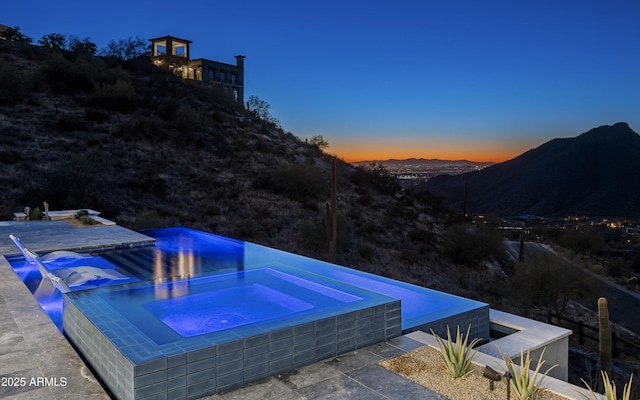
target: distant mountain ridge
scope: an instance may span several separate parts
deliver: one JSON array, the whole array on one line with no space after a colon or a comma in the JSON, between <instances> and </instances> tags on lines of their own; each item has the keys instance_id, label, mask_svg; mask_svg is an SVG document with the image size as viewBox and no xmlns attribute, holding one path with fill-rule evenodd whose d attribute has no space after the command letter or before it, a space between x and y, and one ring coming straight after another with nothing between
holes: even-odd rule
<instances>
[{"instance_id":1,"label":"distant mountain ridge","mask_svg":"<svg viewBox=\"0 0 640 400\"><path fill-rule=\"evenodd\" d=\"M393 166L410 164L415 165L469 165L486 166L496 164L493 162L478 162L466 160L448 160L436 159L414 158L409 158L407 159L398 159L376 160L371 160L352 162L353 165L368 165L372 164L393 165Z\"/></svg>"},{"instance_id":2,"label":"distant mountain ridge","mask_svg":"<svg viewBox=\"0 0 640 400\"><path fill-rule=\"evenodd\" d=\"M640 136L629 127L627 123L622 122L609 126L600 126L573 138L554 139L511 160L478 171L456 176L441 175L426 182L422 188L444 195L451 206L462 211L466 179L467 193L467 212L471 214L489 213L504 216L527 214L550 216L579 215L594 216L640 216L640 187L637 183L640 176Z\"/></svg>"}]
</instances>

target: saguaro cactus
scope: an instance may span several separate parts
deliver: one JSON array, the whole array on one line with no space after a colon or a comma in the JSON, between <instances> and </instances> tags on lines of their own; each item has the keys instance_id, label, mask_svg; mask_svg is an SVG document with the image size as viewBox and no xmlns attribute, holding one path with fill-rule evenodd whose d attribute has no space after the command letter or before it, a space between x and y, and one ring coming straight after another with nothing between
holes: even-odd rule
<instances>
[{"instance_id":1,"label":"saguaro cactus","mask_svg":"<svg viewBox=\"0 0 640 400\"><path fill-rule=\"evenodd\" d=\"M337 245L337 225L336 202L336 189L337 185L336 180L336 163L335 158L332 160L331 183L331 195L330 204L326 202L326 219L327 233L329 244L329 258L331 261L335 261Z\"/></svg>"},{"instance_id":2,"label":"saguaro cactus","mask_svg":"<svg viewBox=\"0 0 640 400\"><path fill-rule=\"evenodd\" d=\"M598 301L599 333L599 370L605 372L609 376L611 372L612 356L612 349L611 330L608 311L608 303L606 298L600 297ZM602 384L601 379L599 379L600 387Z\"/></svg>"}]
</instances>

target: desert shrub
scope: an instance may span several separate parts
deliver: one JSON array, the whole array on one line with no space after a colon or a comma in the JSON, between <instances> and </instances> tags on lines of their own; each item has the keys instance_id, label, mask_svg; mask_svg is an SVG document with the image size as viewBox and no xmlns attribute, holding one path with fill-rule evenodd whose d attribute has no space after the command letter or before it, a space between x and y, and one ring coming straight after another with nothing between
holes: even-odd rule
<instances>
[{"instance_id":1,"label":"desert shrub","mask_svg":"<svg viewBox=\"0 0 640 400\"><path fill-rule=\"evenodd\" d=\"M104 108L108 110L116 111L126 113L131 113L137 109L140 102L134 86L129 82L119 80L112 84L104 83L98 84L88 102L92 106L96 106Z\"/></svg>"},{"instance_id":2,"label":"desert shrub","mask_svg":"<svg viewBox=\"0 0 640 400\"><path fill-rule=\"evenodd\" d=\"M57 129L61 132L82 131L87 130L88 126L85 119L76 115L68 114L61 114L56 120L56 125Z\"/></svg>"},{"instance_id":3,"label":"desert shrub","mask_svg":"<svg viewBox=\"0 0 640 400\"><path fill-rule=\"evenodd\" d=\"M278 167L273 170L258 175L253 181L254 187L270 191L287 196L294 200L303 201L312 199L315 200L328 196L328 183L319 168L313 166L292 164Z\"/></svg>"},{"instance_id":4,"label":"desert shrub","mask_svg":"<svg viewBox=\"0 0 640 400\"><path fill-rule=\"evenodd\" d=\"M167 121L171 120L175 118L176 111L178 107L178 103L176 99L172 97L165 97L157 102L156 113L162 119Z\"/></svg>"},{"instance_id":5,"label":"desert shrub","mask_svg":"<svg viewBox=\"0 0 640 400\"><path fill-rule=\"evenodd\" d=\"M21 101L25 99L34 86L34 80L29 75L13 66L11 63L0 63L0 104L13 104Z\"/></svg>"},{"instance_id":6,"label":"desert shrub","mask_svg":"<svg viewBox=\"0 0 640 400\"><path fill-rule=\"evenodd\" d=\"M146 193L152 194L161 199L165 199L169 191L167 182L158 175L154 174L155 175L146 175L140 180L136 183L137 188Z\"/></svg>"},{"instance_id":7,"label":"desert shrub","mask_svg":"<svg viewBox=\"0 0 640 400\"><path fill-rule=\"evenodd\" d=\"M361 231L368 235L373 235L381 233L383 233L385 230L381 225L373 221L371 221L365 223Z\"/></svg>"},{"instance_id":8,"label":"desert shrub","mask_svg":"<svg viewBox=\"0 0 640 400\"><path fill-rule=\"evenodd\" d=\"M178 107L175 116L175 125L178 130L183 133L190 133L205 130L208 124L206 116L200 111L199 111L187 104L183 104Z\"/></svg>"},{"instance_id":9,"label":"desert shrub","mask_svg":"<svg viewBox=\"0 0 640 400\"><path fill-rule=\"evenodd\" d=\"M417 203L426 206L430 207L432 210L444 212L448 209L445 203L445 196L432 193L431 191L416 188L408 189L408 194L412 196Z\"/></svg>"},{"instance_id":10,"label":"desert shrub","mask_svg":"<svg viewBox=\"0 0 640 400\"><path fill-rule=\"evenodd\" d=\"M169 187L166 181L161 177L165 173L163 160L157 155L153 155L144 163L138 171L135 178L128 182L128 185L133 189L152 195L164 200L169 192Z\"/></svg>"},{"instance_id":11,"label":"desert shrub","mask_svg":"<svg viewBox=\"0 0 640 400\"><path fill-rule=\"evenodd\" d=\"M404 204L401 202L396 202L392 207L387 210L387 215L390 219L413 220L417 219L418 215L417 211L413 208Z\"/></svg>"},{"instance_id":12,"label":"desert shrub","mask_svg":"<svg viewBox=\"0 0 640 400\"><path fill-rule=\"evenodd\" d=\"M100 123L107 122L111 118L111 114L105 110L100 108L96 108L90 107L92 108L86 108L84 112L84 116L86 120Z\"/></svg>"},{"instance_id":13,"label":"desert shrub","mask_svg":"<svg viewBox=\"0 0 640 400\"><path fill-rule=\"evenodd\" d=\"M445 255L453 262L472 268L481 269L487 261L501 260L504 256L505 251L501 234L497 229L481 225L479 226L462 223L452 226L445 234L445 246L443 250Z\"/></svg>"},{"instance_id":14,"label":"desert shrub","mask_svg":"<svg viewBox=\"0 0 640 400\"><path fill-rule=\"evenodd\" d=\"M74 216L74 218L81 222L84 225L90 226L91 225L98 224L98 222L91 218L87 210L79 210Z\"/></svg>"},{"instance_id":15,"label":"desert shrub","mask_svg":"<svg viewBox=\"0 0 640 400\"><path fill-rule=\"evenodd\" d=\"M366 167L357 166L349 178L353 184L361 186L376 188L379 193L386 194L394 194L402 189L397 180L391 175L385 167L381 165L372 164Z\"/></svg>"},{"instance_id":16,"label":"desert shrub","mask_svg":"<svg viewBox=\"0 0 640 400\"><path fill-rule=\"evenodd\" d=\"M409 237L412 242L423 243L430 246L436 246L439 236L437 233L423 229L418 228L409 232Z\"/></svg>"},{"instance_id":17,"label":"desert shrub","mask_svg":"<svg viewBox=\"0 0 640 400\"><path fill-rule=\"evenodd\" d=\"M307 250L317 254L328 252L328 240L324 223L320 218L313 221L307 221L302 226L300 237L302 244Z\"/></svg>"},{"instance_id":18,"label":"desert shrub","mask_svg":"<svg viewBox=\"0 0 640 400\"><path fill-rule=\"evenodd\" d=\"M0 164L3 164L8 165L17 163L21 158L20 154L14 150L10 149L6 149L8 150L0 150Z\"/></svg>"},{"instance_id":19,"label":"desert shrub","mask_svg":"<svg viewBox=\"0 0 640 400\"><path fill-rule=\"evenodd\" d=\"M250 219L246 220L240 220L235 222L232 227L232 236L237 238L241 240L250 240L255 239L257 234L260 230L260 228L256 222Z\"/></svg>"},{"instance_id":20,"label":"desert shrub","mask_svg":"<svg viewBox=\"0 0 640 400\"><path fill-rule=\"evenodd\" d=\"M166 227L170 225L167 219L159 214L157 210L145 210L138 213L133 217L133 221L129 223L127 227L134 230L154 229L158 228L162 228Z\"/></svg>"},{"instance_id":21,"label":"desert shrub","mask_svg":"<svg viewBox=\"0 0 640 400\"><path fill-rule=\"evenodd\" d=\"M43 216L43 214L40 208L38 207L34 207L36 208L32 209L29 216L30 220L42 220Z\"/></svg>"},{"instance_id":22,"label":"desert shrub","mask_svg":"<svg viewBox=\"0 0 640 400\"><path fill-rule=\"evenodd\" d=\"M375 253L374 248L369 245L365 243L358 246L358 255L362 258L366 260L370 260L374 257Z\"/></svg>"},{"instance_id":23,"label":"desert shrub","mask_svg":"<svg viewBox=\"0 0 640 400\"><path fill-rule=\"evenodd\" d=\"M97 209L103 209L103 188L106 184L106 177L111 176L112 162L108 155L95 152L88 152L72 156L56 165L47 173L42 175L43 182L39 185L46 196L48 202L61 209L68 208L72 209L83 207Z\"/></svg>"},{"instance_id":24,"label":"desert shrub","mask_svg":"<svg viewBox=\"0 0 640 400\"><path fill-rule=\"evenodd\" d=\"M405 262L411 264L419 264L422 259L420 252L413 248L407 248L405 247L401 249L400 255L400 259Z\"/></svg>"},{"instance_id":25,"label":"desert shrub","mask_svg":"<svg viewBox=\"0 0 640 400\"><path fill-rule=\"evenodd\" d=\"M77 64L68 60L58 53L53 53L43 68L43 74L52 89L57 92L62 93L71 93L77 91L83 91L88 92L93 89L93 82L88 71Z\"/></svg>"},{"instance_id":26,"label":"desert shrub","mask_svg":"<svg viewBox=\"0 0 640 400\"><path fill-rule=\"evenodd\" d=\"M367 207L371 205L372 203L372 197L370 194L366 193L360 195L357 200L360 205Z\"/></svg>"},{"instance_id":27,"label":"desert shrub","mask_svg":"<svg viewBox=\"0 0 640 400\"><path fill-rule=\"evenodd\" d=\"M508 293L514 304L518 304L524 309L529 309L533 305L542 306L561 316L570 298L575 298L586 292L588 287L584 274L579 268L569 263L562 258L546 250L535 251L530 249L524 263L518 263L515 267L514 273L509 277Z\"/></svg>"},{"instance_id":28,"label":"desert shrub","mask_svg":"<svg viewBox=\"0 0 640 400\"><path fill-rule=\"evenodd\" d=\"M611 277L616 278L620 277L622 272L625 267L625 263L623 259L619 257L613 258L607 261L605 265L605 270L607 275Z\"/></svg>"},{"instance_id":29,"label":"desert shrub","mask_svg":"<svg viewBox=\"0 0 640 400\"><path fill-rule=\"evenodd\" d=\"M8 221L13 219L13 214L10 208L4 205L0 205L0 221Z\"/></svg>"},{"instance_id":30,"label":"desert shrub","mask_svg":"<svg viewBox=\"0 0 640 400\"><path fill-rule=\"evenodd\" d=\"M113 67L111 67L105 63L104 59L99 57L92 57L88 58L81 56L76 56L75 61L79 66L85 70L95 84L105 83L114 84L119 81L130 82L130 77L128 72L122 69L120 65Z\"/></svg>"},{"instance_id":31,"label":"desert shrub","mask_svg":"<svg viewBox=\"0 0 640 400\"><path fill-rule=\"evenodd\" d=\"M165 128L163 123L154 116L148 116L140 114L136 114L119 125L114 132L116 136L130 138L134 139L142 137L143 138L154 138L159 139L167 137L167 131Z\"/></svg>"}]
</instances>

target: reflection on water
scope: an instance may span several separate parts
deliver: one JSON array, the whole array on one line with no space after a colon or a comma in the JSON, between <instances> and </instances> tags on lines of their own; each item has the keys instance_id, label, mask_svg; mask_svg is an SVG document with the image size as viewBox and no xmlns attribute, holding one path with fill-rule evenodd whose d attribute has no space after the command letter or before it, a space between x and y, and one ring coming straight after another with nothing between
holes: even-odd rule
<instances>
[{"instance_id":1,"label":"reflection on water","mask_svg":"<svg viewBox=\"0 0 640 400\"><path fill-rule=\"evenodd\" d=\"M198 272L195 267L195 258L192 250L182 250L177 253L172 253L164 254L161 250L156 248L154 252L153 277L154 281L154 292L156 300L161 300L175 297L186 296L189 292L188 288L189 284L188 277L195 276ZM164 267L165 263L164 259L165 257L169 259L170 270L167 272ZM170 286L163 283L169 280L174 283Z\"/></svg>"}]
</instances>

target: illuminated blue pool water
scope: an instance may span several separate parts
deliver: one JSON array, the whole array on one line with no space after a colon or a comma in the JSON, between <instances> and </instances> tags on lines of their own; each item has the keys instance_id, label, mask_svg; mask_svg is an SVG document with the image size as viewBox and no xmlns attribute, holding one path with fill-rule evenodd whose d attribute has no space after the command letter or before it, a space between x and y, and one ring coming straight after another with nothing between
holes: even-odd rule
<instances>
[{"instance_id":1,"label":"illuminated blue pool water","mask_svg":"<svg viewBox=\"0 0 640 400\"><path fill-rule=\"evenodd\" d=\"M186 228L169 228L141 232L156 239L156 245L132 249L94 252L92 260L103 262L132 279L128 282L95 281L90 286L78 288L62 296L20 257L7 259L51 317L76 345L117 397L150 398L157 395L180 398L189 394L208 395L376 343L413 330L433 330L442 336L448 326L471 327L471 337L489 337L489 307L485 304L294 254Z\"/></svg>"},{"instance_id":2,"label":"illuminated blue pool water","mask_svg":"<svg viewBox=\"0 0 640 400\"><path fill-rule=\"evenodd\" d=\"M178 341L184 338L230 329L246 325L258 327L271 322L294 317L298 318L314 313L319 313L342 308L351 303L364 301L363 297L348 293L327 285L310 281L269 268L215 275L190 279L188 286L179 287L184 283L178 282L159 283L152 285L138 285L119 290L108 290L99 295L105 304L117 311L157 344L163 344Z\"/></svg>"},{"instance_id":3,"label":"illuminated blue pool water","mask_svg":"<svg viewBox=\"0 0 640 400\"><path fill-rule=\"evenodd\" d=\"M258 245L187 228L180 227L142 231L156 240L155 246L136 249L105 252L97 252L92 260L97 266L111 266L131 276L131 280L159 281L246 270L267 267L284 271L294 276L302 274L309 276L327 278L402 300L402 329L406 332L418 329L426 329L425 324L481 306L485 304L422 287L394 280ZM9 261L18 274L36 297L58 327L62 330L62 296L47 279L42 279L35 266L24 262L23 257L10 257ZM96 281L80 287L77 290L120 284L125 282Z\"/></svg>"}]
</instances>

